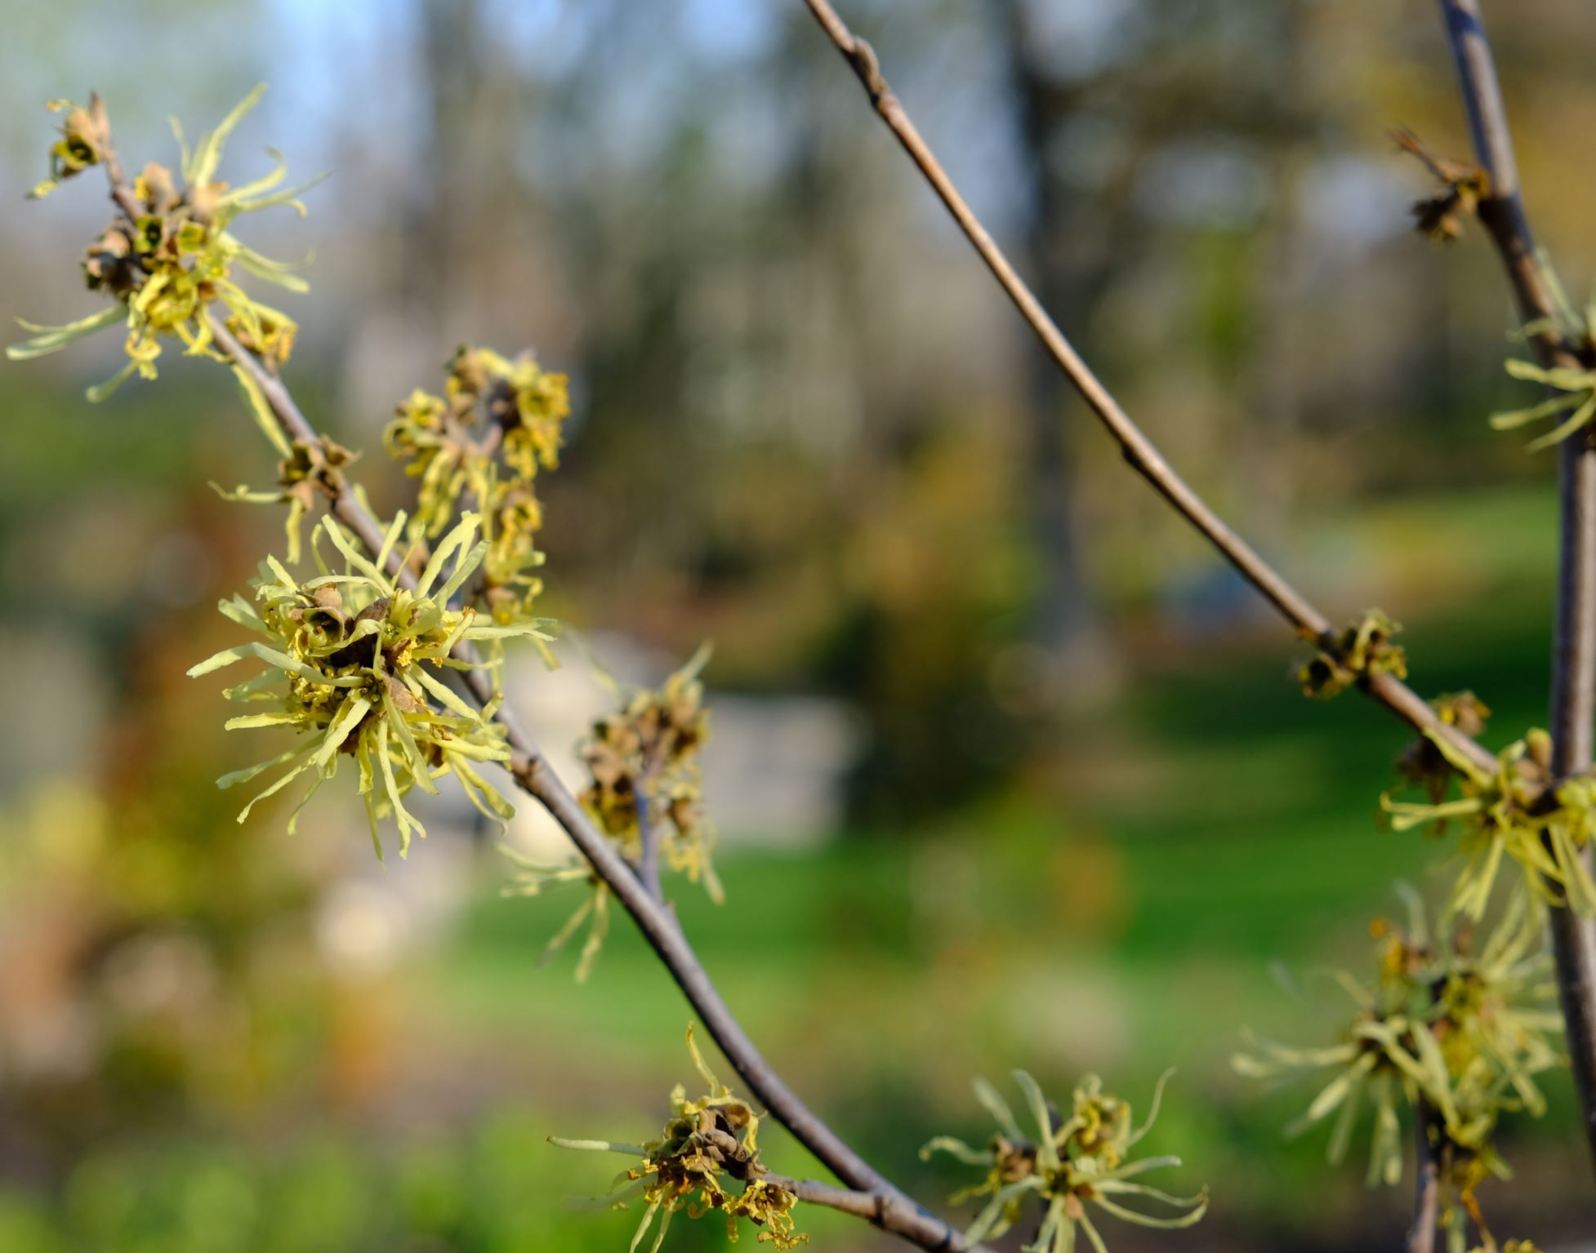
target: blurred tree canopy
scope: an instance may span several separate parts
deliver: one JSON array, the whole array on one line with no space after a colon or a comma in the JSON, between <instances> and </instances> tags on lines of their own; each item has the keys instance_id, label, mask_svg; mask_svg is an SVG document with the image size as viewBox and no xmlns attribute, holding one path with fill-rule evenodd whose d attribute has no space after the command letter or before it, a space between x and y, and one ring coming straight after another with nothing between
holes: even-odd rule
<instances>
[{"instance_id":1,"label":"blurred tree canopy","mask_svg":"<svg viewBox=\"0 0 1596 1253\"><path fill-rule=\"evenodd\" d=\"M1101 628L1101 606L1227 622L1244 613L1206 553L1109 468L1113 460L921 190L891 160L797 5L703 0L661 11L630 4L437 0L409 5L234 4L202 14L171 3L171 18L228 31L228 55L158 103L111 58L79 55L71 4L22 18L35 57L14 78L6 147L22 181L37 118L25 105L86 74L133 120L127 144L158 141L156 110L210 113L252 74L272 80L272 97L243 136L289 135L300 168L335 167L309 221L277 224L290 250L318 256L305 322L333 420L368 436L392 402L462 340L532 345L577 380L580 428L551 513L549 543L576 619L637 630L680 651L714 637L723 682L825 687L861 705L873 731L856 798L869 813L932 808L987 787L1012 748L1112 693L1123 644ZM1478 345L1505 326L1485 258L1464 247L1445 257L1407 232L1406 205L1424 186L1385 138L1400 123L1447 151L1461 136L1434 17L1425 6L1223 3L874 3L855 6L938 147L1030 268L1060 322L1200 485L1251 530L1290 539L1316 500L1534 471L1473 419L1503 387ZM1547 2L1498 41L1520 128L1528 184L1552 249L1569 273L1587 270L1575 210L1590 174L1562 159L1583 108L1579 5ZM50 248L11 249L7 292L47 292L51 308L71 309L69 284L42 271ZM7 204L8 238L52 229Z\"/></svg>"}]
</instances>

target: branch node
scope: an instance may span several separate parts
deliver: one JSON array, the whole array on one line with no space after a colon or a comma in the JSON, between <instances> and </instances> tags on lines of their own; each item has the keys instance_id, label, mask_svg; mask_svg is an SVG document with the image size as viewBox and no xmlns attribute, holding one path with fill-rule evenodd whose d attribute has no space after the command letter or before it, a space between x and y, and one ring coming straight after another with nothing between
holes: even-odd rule
<instances>
[{"instance_id":1,"label":"branch node","mask_svg":"<svg viewBox=\"0 0 1596 1253\"><path fill-rule=\"evenodd\" d=\"M849 62L860 80L873 104L879 107L890 90L880 70L879 58L870 44L861 37L854 35L850 46L846 51Z\"/></svg>"}]
</instances>

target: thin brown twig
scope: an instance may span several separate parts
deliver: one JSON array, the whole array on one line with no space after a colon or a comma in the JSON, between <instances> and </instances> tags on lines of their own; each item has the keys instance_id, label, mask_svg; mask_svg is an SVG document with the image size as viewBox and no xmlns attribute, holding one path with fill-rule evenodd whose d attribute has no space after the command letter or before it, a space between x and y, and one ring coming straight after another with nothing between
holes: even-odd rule
<instances>
[{"instance_id":1,"label":"thin brown twig","mask_svg":"<svg viewBox=\"0 0 1596 1253\"><path fill-rule=\"evenodd\" d=\"M1490 177L1489 193L1479 202L1478 215L1499 252L1532 344L1543 365L1587 368L1558 326L1556 305L1521 198L1513 144L1489 42L1486 37L1477 0L1440 0L1477 159ZM1596 709L1596 447L1589 427L1564 440L1559 450L1560 548L1556 627L1550 701L1554 778L1560 780L1589 769L1593 753L1593 713ZM1570 1059L1587 1142L1596 1164L1596 920L1580 917L1567 907L1552 907L1549 922Z\"/></svg>"},{"instance_id":2,"label":"thin brown twig","mask_svg":"<svg viewBox=\"0 0 1596 1253\"><path fill-rule=\"evenodd\" d=\"M106 172L110 198L131 223L136 224L141 214L145 211L136 198L127 180L117 152L106 139L102 152L102 159ZM97 96L91 99L91 106L97 100Z\"/></svg>"},{"instance_id":3,"label":"thin brown twig","mask_svg":"<svg viewBox=\"0 0 1596 1253\"><path fill-rule=\"evenodd\" d=\"M872 104L1071 385L1119 444L1125 458L1147 482L1303 635L1327 647L1333 643L1330 621L1245 541L1179 475L1072 346L961 195L884 78L872 46L851 31L827 0L804 0L817 21L859 78ZM1444 738L1482 770L1494 770L1497 761L1483 746L1440 720L1429 704L1399 680L1384 674L1362 679L1361 689L1422 733Z\"/></svg>"},{"instance_id":4,"label":"thin brown twig","mask_svg":"<svg viewBox=\"0 0 1596 1253\"><path fill-rule=\"evenodd\" d=\"M739 1076L766 1110L856 1195L869 1196L879 1211L883 1228L929 1250L991 1253L980 1246L967 1244L957 1230L933 1216L875 1171L788 1087L757 1048L716 989L680 927L670 906L650 889L639 872L596 827L506 706L495 715L504 728L512 756L507 766L516 783L551 814L625 908ZM219 349L250 376L285 433L294 441L316 444L320 437L282 382L229 332L221 319L210 316L210 328ZM341 476L326 481L332 513L374 554L382 550L383 528ZM472 697L485 706L493 697L491 681L483 671L475 669L461 672ZM397 552L390 559L390 572L402 582L414 578Z\"/></svg>"},{"instance_id":5,"label":"thin brown twig","mask_svg":"<svg viewBox=\"0 0 1596 1253\"><path fill-rule=\"evenodd\" d=\"M662 831L653 811L650 789L657 774L657 763L649 762L638 779L635 791L635 801L639 840L637 872L645 887L654 898L664 901L663 888L661 879Z\"/></svg>"},{"instance_id":6,"label":"thin brown twig","mask_svg":"<svg viewBox=\"0 0 1596 1253\"><path fill-rule=\"evenodd\" d=\"M1436 1145L1430 1136L1436 1121L1434 1111L1427 1101L1421 1100L1416 1112L1415 1142L1416 1146L1416 1181L1414 1217L1405 1244L1406 1253L1434 1253L1440 1202L1440 1162Z\"/></svg>"},{"instance_id":7,"label":"thin brown twig","mask_svg":"<svg viewBox=\"0 0 1596 1253\"><path fill-rule=\"evenodd\" d=\"M863 1219L882 1229L926 1248L939 1248L951 1253L978 1250L980 1246L972 1246L955 1234L952 1242L938 1245L932 1242L944 1238L945 1226L912 1206L906 1206L899 1200L876 1193L854 1191L812 1181L795 1179L768 1173L762 1176L767 1182L791 1192L801 1201L837 1210Z\"/></svg>"}]
</instances>

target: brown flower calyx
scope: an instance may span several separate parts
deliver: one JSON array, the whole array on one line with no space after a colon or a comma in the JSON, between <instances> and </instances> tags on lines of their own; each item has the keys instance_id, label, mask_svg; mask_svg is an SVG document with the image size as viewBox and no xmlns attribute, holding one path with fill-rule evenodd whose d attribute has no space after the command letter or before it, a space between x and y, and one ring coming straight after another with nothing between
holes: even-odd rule
<instances>
[{"instance_id":1,"label":"brown flower calyx","mask_svg":"<svg viewBox=\"0 0 1596 1253\"><path fill-rule=\"evenodd\" d=\"M1427 237L1444 243L1454 241L1462 236L1464 218L1478 214L1482 202L1491 197L1491 183L1488 173L1477 165L1437 157L1410 130L1400 129L1392 133L1392 138L1399 148L1417 158L1444 187L1436 196L1419 199L1412 206L1416 230Z\"/></svg>"}]
</instances>

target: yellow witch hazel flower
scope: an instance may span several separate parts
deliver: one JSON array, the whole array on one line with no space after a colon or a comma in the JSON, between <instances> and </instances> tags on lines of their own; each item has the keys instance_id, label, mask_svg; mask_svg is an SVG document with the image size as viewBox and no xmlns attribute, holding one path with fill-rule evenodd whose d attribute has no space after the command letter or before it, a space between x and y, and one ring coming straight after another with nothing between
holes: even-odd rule
<instances>
[{"instance_id":1,"label":"yellow witch hazel flower","mask_svg":"<svg viewBox=\"0 0 1596 1253\"><path fill-rule=\"evenodd\" d=\"M1560 443L1589 424L1596 415L1596 371L1563 366L1543 367L1532 362L1514 358L1506 361L1506 371L1515 379L1541 385L1559 394L1525 409L1495 414L1490 417L1490 425L1497 430L1512 430L1550 419L1561 419L1553 429L1531 441L1526 447L1531 452L1540 451Z\"/></svg>"},{"instance_id":2,"label":"yellow witch hazel flower","mask_svg":"<svg viewBox=\"0 0 1596 1253\"><path fill-rule=\"evenodd\" d=\"M1409 915L1405 930L1378 919L1370 931L1377 944L1377 980L1370 986L1341 971L1334 975L1357 1009L1340 1043L1321 1048L1294 1048L1258 1039L1232 1059L1236 1072L1252 1078L1276 1079L1331 1072L1304 1115L1286 1129L1296 1135L1336 1115L1326 1156L1335 1164L1343 1160L1365 1095L1375 1112L1367 1182L1393 1185L1401 1179L1403 1164L1398 1103L1426 1109L1436 1149L1447 1157L1447 1180L1471 1206L1473 1188L1487 1176L1507 1177L1509 1171L1490 1141L1501 1112L1524 1110L1538 1117L1547 1107L1535 1077L1561 1064L1556 1042L1561 1032L1548 956L1542 950L1543 925L1538 901L1523 891L1512 895L1499 923L1476 953L1469 929L1431 931L1418 895L1403 887Z\"/></svg>"},{"instance_id":3,"label":"yellow witch hazel flower","mask_svg":"<svg viewBox=\"0 0 1596 1253\"><path fill-rule=\"evenodd\" d=\"M522 478L532 479L540 468L557 469L563 423L570 414L567 376L543 371L528 353L511 360L489 350L462 347L456 355L446 386L452 408L463 402L482 405L488 419L503 429L505 462Z\"/></svg>"},{"instance_id":4,"label":"yellow witch hazel flower","mask_svg":"<svg viewBox=\"0 0 1596 1253\"><path fill-rule=\"evenodd\" d=\"M1073 1253L1082 1234L1096 1253L1107 1249L1088 1209L1089 1204L1118 1219L1141 1226L1168 1229L1190 1227L1204 1216L1208 1203L1206 1191L1193 1196L1176 1196L1136 1180L1151 1170L1181 1165L1181 1158L1171 1155L1132 1159L1131 1153L1155 1123L1169 1071L1158 1082L1147 1121L1134 1127L1130 1103L1104 1091L1097 1076L1088 1076L1075 1091L1072 1116L1064 1120L1045 1098L1033 1077L1018 1069L1012 1074L1026 1101L1033 1131L1024 1130L1004 1098L985 1079L975 1081L975 1095L999 1126L986 1148L979 1150L952 1136L938 1136L922 1147L921 1158L944 1152L966 1165L986 1168L986 1179L954 1195L954 1203L977 1197L989 1198L964 1238L971 1243L1000 1237L1020 1221L1033 1197L1042 1207L1041 1224L1034 1239L1023 1247L1026 1253ZM1173 1212L1163 1215L1132 1208L1126 1203L1138 1197Z\"/></svg>"},{"instance_id":5,"label":"yellow witch hazel flower","mask_svg":"<svg viewBox=\"0 0 1596 1253\"><path fill-rule=\"evenodd\" d=\"M641 869L645 824L658 844L662 866L700 884L718 905L725 895L712 863L713 833L704 814L698 753L708 738L708 716L699 675L711 655L707 645L658 689L635 690L622 710L599 719L579 750L592 780L579 799L633 867ZM550 959L590 920L589 932L577 964L576 979L587 980L607 933L609 888L584 862L545 867L507 846L503 851L519 867L516 881L505 894L533 896L562 883L587 883L591 893L549 942L542 959Z\"/></svg>"},{"instance_id":6,"label":"yellow witch hazel flower","mask_svg":"<svg viewBox=\"0 0 1596 1253\"><path fill-rule=\"evenodd\" d=\"M1402 630L1401 625L1377 608L1368 611L1359 619L1351 623L1296 670L1296 678L1305 696L1322 699L1333 697L1366 676L1387 674L1402 680L1408 674L1405 650L1394 642L1394 637Z\"/></svg>"},{"instance_id":7,"label":"yellow witch hazel flower","mask_svg":"<svg viewBox=\"0 0 1596 1253\"><path fill-rule=\"evenodd\" d=\"M406 474L419 479L417 508L410 527L417 538L440 534L467 497L482 514L488 546L479 596L496 621L507 622L527 613L542 587L534 572L544 562L534 540L544 518L534 485L539 469L557 469L564 424L570 413L566 375L544 371L529 353L510 360L488 349L461 346L449 366L444 397L416 389L398 408L383 437L392 456L406 463Z\"/></svg>"},{"instance_id":8,"label":"yellow witch hazel flower","mask_svg":"<svg viewBox=\"0 0 1596 1253\"><path fill-rule=\"evenodd\" d=\"M52 192L63 182L102 162L109 147L109 122L103 101L97 93L91 95L89 104L86 108L64 99L50 101L46 106L50 111L64 113L60 137L49 151L51 175L36 185L29 193L29 199L40 199Z\"/></svg>"},{"instance_id":9,"label":"yellow witch hazel flower","mask_svg":"<svg viewBox=\"0 0 1596 1253\"><path fill-rule=\"evenodd\" d=\"M645 821L657 827L665 865L696 883L702 882L712 899L720 901L724 894L711 860L713 839L703 813L700 750L709 738L709 715L703 704L703 687L699 677L711 654L706 645L685 665L670 675L658 690L637 690L621 711L599 718L580 750L592 781L580 796L583 804L630 859L640 857Z\"/></svg>"},{"instance_id":10,"label":"yellow witch hazel flower","mask_svg":"<svg viewBox=\"0 0 1596 1253\"><path fill-rule=\"evenodd\" d=\"M311 549L321 574L301 582L270 556L255 581L253 602L237 595L218 606L225 616L265 638L219 652L188 671L195 677L247 660L265 662L266 669L226 692L227 698L269 708L229 720L226 728L290 727L312 739L262 763L222 777L218 786L230 787L282 766L286 770L238 815L242 823L254 805L308 772L312 782L288 826L292 832L299 811L325 780L332 778L343 755L353 756L378 856L383 855L378 821L392 816L403 857L413 835L426 835L422 824L406 809L403 798L414 788L436 794L436 779L453 774L476 809L501 822L514 810L481 772L484 763L506 761L510 755L492 705L478 710L444 684L446 670L471 668L452 654L459 644L543 634L536 622L507 627L479 621L475 609L453 607L450 602L481 563L486 544L477 540L479 519L468 513L436 548L421 575L410 584L386 573L406 526L403 513L389 526L381 551L369 559L331 517L312 532ZM318 548L323 536L343 560L339 572L329 570Z\"/></svg>"},{"instance_id":11,"label":"yellow witch hazel flower","mask_svg":"<svg viewBox=\"0 0 1596 1253\"><path fill-rule=\"evenodd\" d=\"M729 1242L738 1241L738 1219L745 1219L759 1229L757 1241L785 1251L807 1243L807 1236L794 1231L793 1211L798 1200L791 1192L768 1179L756 1145L760 1116L713 1075L695 1041L693 1025L689 1024L686 1041L695 1067L708 1089L704 1096L690 1101L682 1084L671 1091L671 1115L658 1138L642 1145L550 1137L551 1144L570 1149L617 1152L641 1159L622 1173L608 1202L620 1209L639 1195L647 1208L629 1246L635 1252L658 1219L649 1253L658 1253L674 1215L684 1209L693 1220L715 1210L725 1214Z\"/></svg>"},{"instance_id":12,"label":"yellow witch hazel flower","mask_svg":"<svg viewBox=\"0 0 1596 1253\"><path fill-rule=\"evenodd\" d=\"M294 189L279 188L287 172L280 158L273 172L236 188L215 178L225 140L264 93L264 85L251 92L218 126L190 149L175 118L172 125L182 151L181 188L168 167L150 163L117 198L122 212L87 249L82 264L88 287L116 301L104 311L59 327L22 323L36 337L6 349L11 359L27 359L58 351L77 339L114 324L125 322L127 363L114 377L88 391L90 400L102 400L134 373L154 379L164 337L179 338L191 355L214 355L207 309L218 302L226 311L226 324L242 343L273 365L287 360L297 327L287 315L250 297L233 278L234 268L298 293L308 286L289 266L266 258L235 237L228 228L239 215L286 203L305 213L298 196L318 179ZM52 150L52 178L34 190L39 196L88 166L105 163L112 150L104 106L95 96L87 109L53 101L51 108L68 110L62 138Z\"/></svg>"},{"instance_id":13,"label":"yellow witch hazel flower","mask_svg":"<svg viewBox=\"0 0 1596 1253\"><path fill-rule=\"evenodd\" d=\"M1439 736L1425 737L1456 773L1459 797L1423 803L1397 801L1385 794L1380 801L1395 831L1428 825L1440 835L1455 821L1463 830L1460 847L1464 860L1450 908L1477 920L1484 912L1505 855L1521 863L1529 889L1549 903L1566 906L1585 916L1596 914L1596 884L1582 854L1596 832L1596 779L1581 777L1565 780L1547 797L1552 781L1550 736L1543 730L1535 729L1500 753L1495 771L1483 771Z\"/></svg>"}]
</instances>

